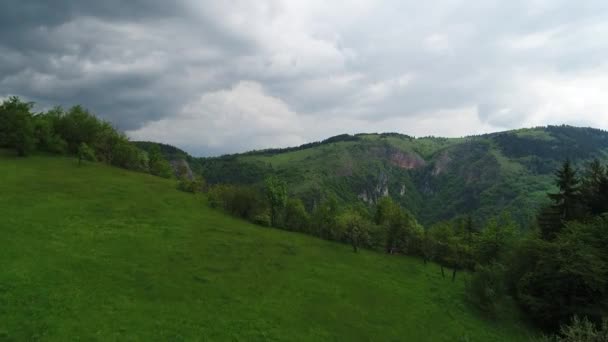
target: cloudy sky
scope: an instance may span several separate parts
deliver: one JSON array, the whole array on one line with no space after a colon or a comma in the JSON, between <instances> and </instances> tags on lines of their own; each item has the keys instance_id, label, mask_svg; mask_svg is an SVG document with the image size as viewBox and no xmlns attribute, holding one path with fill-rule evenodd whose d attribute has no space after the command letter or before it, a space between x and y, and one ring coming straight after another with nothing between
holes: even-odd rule
<instances>
[{"instance_id":1,"label":"cloudy sky","mask_svg":"<svg viewBox=\"0 0 608 342\"><path fill-rule=\"evenodd\" d=\"M529 126L564 123L608 129L608 1L602 0L416 0L335 0L228 0L224 1L100 0L1 0L0 5L0 99L14 94L38 103L40 110L53 105L81 104L126 132L132 139L159 141L176 145L196 155L214 155L262 148L296 145L343 133L392 131L418 136L432 135L455 136Z\"/></svg>"}]
</instances>

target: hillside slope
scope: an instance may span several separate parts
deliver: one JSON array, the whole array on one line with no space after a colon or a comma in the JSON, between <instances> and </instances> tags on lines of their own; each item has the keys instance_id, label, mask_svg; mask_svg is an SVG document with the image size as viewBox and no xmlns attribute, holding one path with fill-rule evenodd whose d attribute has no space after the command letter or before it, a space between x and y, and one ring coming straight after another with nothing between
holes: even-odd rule
<instances>
[{"instance_id":1,"label":"hillside slope","mask_svg":"<svg viewBox=\"0 0 608 342\"><path fill-rule=\"evenodd\" d=\"M479 222L508 209L521 224L527 224L546 200L546 192L553 187L553 172L566 159L570 159L580 166L592 158L606 159L608 155L608 133L597 129L562 126L549 126L454 139L429 137L414 138L398 134L365 134L337 136L320 143L308 144L298 148L268 150L199 160L204 177L211 183L260 183L268 174L275 173L287 181L291 192L300 197L311 207L327 193L333 193L346 204L361 201L373 204L382 196L390 196L413 212L422 223L428 224L470 213Z\"/></svg>"},{"instance_id":2,"label":"hillside slope","mask_svg":"<svg viewBox=\"0 0 608 342\"><path fill-rule=\"evenodd\" d=\"M498 317L507 317L500 321L485 321L463 302L463 282L460 276L455 283L442 279L436 265L424 266L420 260L368 252L352 253L349 247L297 234L258 227L209 209L204 204L204 198L175 191L173 181L94 164L78 167L75 160L67 158L35 157L20 159L0 155L0 334L0 340L214 340L314 340L379 341L398 340L421 341L526 341L529 332L516 318L513 309L507 309Z\"/></svg>"}]
</instances>

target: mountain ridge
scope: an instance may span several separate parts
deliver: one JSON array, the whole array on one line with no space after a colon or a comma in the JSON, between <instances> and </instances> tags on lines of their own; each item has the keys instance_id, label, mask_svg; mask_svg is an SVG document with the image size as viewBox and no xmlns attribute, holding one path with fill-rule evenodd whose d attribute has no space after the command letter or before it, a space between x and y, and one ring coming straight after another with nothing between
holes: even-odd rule
<instances>
[{"instance_id":1,"label":"mountain ridge","mask_svg":"<svg viewBox=\"0 0 608 342\"><path fill-rule=\"evenodd\" d=\"M258 150L215 157L197 158L187 155L182 158L187 160L194 172L203 176L209 184L228 183L261 185L265 177L274 174L287 181L291 194L301 198L310 210L322 198L334 195L345 205L360 203L372 205L385 196L389 196L414 213L421 222L427 225L465 215L472 215L479 224L505 210L510 210L521 225L530 225L539 207L546 202L546 192L552 189L553 172L564 160L569 159L579 166L592 159L608 160L608 132L596 128L561 125L527 128L454 138L428 136L418 138L398 133L376 133L342 134L320 141L287 148Z\"/></svg>"}]
</instances>

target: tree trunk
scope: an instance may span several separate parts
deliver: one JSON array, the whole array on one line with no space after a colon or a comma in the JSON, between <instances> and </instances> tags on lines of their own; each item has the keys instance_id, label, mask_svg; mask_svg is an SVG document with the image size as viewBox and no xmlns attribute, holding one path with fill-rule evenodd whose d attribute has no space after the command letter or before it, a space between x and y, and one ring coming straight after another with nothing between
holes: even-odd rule
<instances>
[{"instance_id":1,"label":"tree trunk","mask_svg":"<svg viewBox=\"0 0 608 342\"><path fill-rule=\"evenodd\" d=\"M427 259L425 256L423 259L424 265L428 264L427 263Z\"/></svg>"},{"instance_id":2,"label":"tree trunk","mask_svg":"<svg viewBox=\"0 0 608 342\"><path fill-rule=\"evenodd\" d=\"M456 273L457 272L455 268L453 271L452 278L452 282L453 282L455 281Z\"/></svg>"},{"instance_id":3,"label":"tree trunk","mask_svg":"<svg viewBox=\"0 0 608 342\"><path fill-rule=\"evenodd\" d=\"M443 278L445 278L445 275L443 265L439 266L441 267L441 273Z\"/></svg>"},{"instance_id":4,"label":"tree trunk","mask_svg":"<svg viewBox=\"0 0 608 342\"><path fill-rule=\"evenodd\" d=\"M356 254L358 252L358 248L356 244L351 245L353 246L353 250Z\"/></svg>"}]
</instances>

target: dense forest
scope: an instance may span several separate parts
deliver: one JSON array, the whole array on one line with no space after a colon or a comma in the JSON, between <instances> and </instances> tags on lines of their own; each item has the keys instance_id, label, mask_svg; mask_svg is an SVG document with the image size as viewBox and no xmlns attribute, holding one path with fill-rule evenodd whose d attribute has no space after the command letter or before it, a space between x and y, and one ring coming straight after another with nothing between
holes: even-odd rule
<instances>
[{"instance_id":1,"label":"dense forest","mask_svg":"<svg viewBox=\"0 0 608 342\"><path fill-rule=\"evenodd\" d=\"M468 202L493 200L477 196L475 187L500 174L505 161L489 152L497 144L506 156L525 159L538 173L545 174L549 171L529 157L535 152L551 160L552 174L546 175L553 184L548 191L543 191L544 201L533 200L539 205L522 225L523 216L514 217L508 206L484 216L477 216L472 207L449 206L450 196L445 195L443 204L455 211L450 215L438 216L429 224L419 221L420 208L407 206L408 201L395 199L382 191L372 200L347 201L335 194L341 185L336 183L330 192L320 187L303 189L312 193L312 197L301 196L285 178L296 176L258 160L254 163L237 155L200 161L171 146L143 142L133 143L122 133L78 105L67 110L58 107L42 113L32 113L33 104L12 97L0 104L0 147L13 149L19 157L35 153L67 154L77 157L79 164L94 161L177 180L179 190L195 193L204 192L210 206L260 225L304 233L328 240L350 244L355 253L364 248L392 254L419 257L421 263L437 262L446 281L453 281L461 274L467 274L466 297L486 317L492 317L506 298L513 298L534 324L548 333L556 333L546 340L566 341L604 341L608 331L608 233L608 167L599 159L577 165L571 161L597 156L597 146L606 142L606 134L602 131L555 127L518 133L505 133L483 136L483 141L469 141L460 145L438 138L428 138L428 150L416 149L419 156L445 155L437 146L450 149L450 157L474 162L472 166L479 173L468 173L472 168L456 171L475 180L467 184ZM342 144L353 144L370 138L366 135L342 136L294 149L253 152L244 157L281 156L283 152L301 152ZM408 166L424 163L422 157L396 160L411 171L411 178L401 181L413 183L417 178L429 177ZM188 159L196 171L196 177L186 177L185 167L172 168L168 160L173 158ZM387 134L373 137L373 145L391 149L390 143L382 139L415 140L406 136ZM455 186L453 177L447 180L427 180L434 188ZM559 144L565 153L556 152L555 138L560 135ZM435 159L431 169L437 171L439 159ZM384 153L387 149L377 149L373 153ZM321 152L331 154L336 151L329 149ZM205 180L201 175L213 175Z\"/></svg>"}]
</instances>

